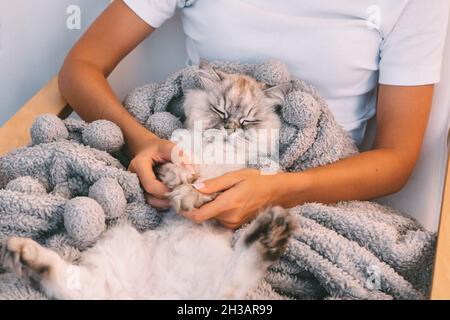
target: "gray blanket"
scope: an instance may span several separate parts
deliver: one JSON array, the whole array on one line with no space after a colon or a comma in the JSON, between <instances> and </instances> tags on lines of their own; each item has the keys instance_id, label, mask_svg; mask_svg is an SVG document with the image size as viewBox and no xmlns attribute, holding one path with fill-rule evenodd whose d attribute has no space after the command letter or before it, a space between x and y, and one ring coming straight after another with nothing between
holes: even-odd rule
<instances>
[{"instance_id":1,"label":"gray blanket","mask_svg":"<svg viewBox=\"0 0 450 320\"><path fill-rule=\"evenodd\" d=\"M119 151L124 142L120 130L111 123L100 121L89 124L74 120L62 121L48 114L37 119L32 129L32 144L0 158L0 240L12 235L31 237L56 250L67 259L77 261L81 251L94 244L104 229L121 219L129 219L141 231L158 227L160 218L156 211L146 205L137 177L126 170L127 160ZM333 205L307 204L291 209L299 221L300 227L281 260L270 269L264 281L247 298L296 299L423 299L427 297L434 251L435 236L425 230L414 220L389 208L370 202L351 201ZM328 164L359 152L344 130L337 125L325 102L313 87L298 79L291 77L286 66L280 62L270 61L259 65L218 62L212 65L227 72L244 73L271 85L292 81L294 88L288 95L280 111L283 124L280 137L280 166L287 171L299 171ZM145 126L163 138L168 138L174 130L180 127L183 117L182 102L183 92L199 85L197 67L189 67L178 72L161 84L152 84L136 89L126 98L125 107ZM0 273L0 299L41 299L45 297L9 273Z\"/></svg>"}]
</instances>

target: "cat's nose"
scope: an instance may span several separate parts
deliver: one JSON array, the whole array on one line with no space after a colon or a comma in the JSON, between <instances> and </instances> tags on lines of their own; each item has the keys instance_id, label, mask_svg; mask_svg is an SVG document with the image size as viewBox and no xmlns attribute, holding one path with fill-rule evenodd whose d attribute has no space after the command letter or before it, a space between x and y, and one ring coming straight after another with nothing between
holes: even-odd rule
<instances>
[{"instance_id":1,"label":"cat's nose","mask_svg":"<svg viewBox=\"0 0 450 320\"><path fill-rule=\"evenodd\" d=\"M225 128L227 133L227 135L229 135L233 134L236 130L236 129Z\"/></svg>"},{"instance_id":2,"label":"cat's nose","mask_svg":"<svg viewBox=\"0 0 450 320\"><path fill-rule=\"evenodd\" d=\"M235 121L230 121L232 122L228 122L225 126L225 128L228 132L232 131L230 132L235 132L236 130L240 128L240 126L239 122Z\"/></svg>"}]
</instances>

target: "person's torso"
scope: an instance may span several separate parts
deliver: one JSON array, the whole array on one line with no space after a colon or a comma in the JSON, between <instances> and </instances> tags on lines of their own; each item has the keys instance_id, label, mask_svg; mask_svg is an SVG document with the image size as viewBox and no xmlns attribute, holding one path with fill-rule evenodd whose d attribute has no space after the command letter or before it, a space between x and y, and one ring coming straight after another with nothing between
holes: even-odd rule
<instances>
[{"instance_id":1,"label":"person's torso","mask_svg":"<svg viewBox=\"0 0 450 320\"><path fill-rule=\"evenodd\" d=\"M187 49L191 63L197 63L201 57L211 60L231 60L243 62L256 63L271 59L278 59L288 64L292 74L316 86L327 101L337 120L359 143L364 132L364 124L375 112L375 92L378 82L378 71L380 47L384 39L392 30L409 0L285 0L281 1L265 0L195 0L192 5L184 7L181 14L184 30L187 36Z\"/></svg>"}]
</instances>

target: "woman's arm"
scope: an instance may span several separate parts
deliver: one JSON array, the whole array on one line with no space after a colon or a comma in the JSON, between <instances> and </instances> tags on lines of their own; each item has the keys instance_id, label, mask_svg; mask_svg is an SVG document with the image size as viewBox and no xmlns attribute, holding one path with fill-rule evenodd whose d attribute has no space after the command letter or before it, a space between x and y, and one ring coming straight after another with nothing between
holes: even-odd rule
<instances>
[{"instance_id":1,"label":"woman's arm","mask_svg":"<svg viewBox=\"0 0 450 320\"><path fill-rule=\"evenodd\" d=\"M108 83L106 79L122 59L142 41L153 32L153 29L138 17L121 1L114 1L97 19L68 54L59 75L59 83L60 91L71 106L83 119L90 121L101 119L108 119L119 125L124 132L127 143L131 150L139 141L138 137L151 136L149 132L144 128L124 109Z\"/></svg>"},{"instance_id":2,"label":"woman's arm","mask_svg":"<svg viewBox=\"0 0 450 320\"><path fill-rule=\"evenodd\" d=\"M163 195L169 190L155 178L151 166L156 162L170 161L170 152L174 146L171 142L159 139L134 119L121 104L108 83L106 79L121 60L144 39L152 33L154 29L142 20L123 2L117 0L112 3L98 18L82 37L69 53L59 75L59 85L61 93L76 112L87 121L106 119L116 123L123 131L128 150L133 158L129 169L137 173L145 190L155 196L148 199L152 204L158 207L165 207L169 204Z\"/></svg>"},{"instance_id":3,"label":"woman's arm","mask_svg":"<svg viewBox=\"0 0 450 320\"><path fill-rule=\"evenodd\" d=\"M325 167L310 170L304 173L304 178L310 182L304 193L306 201L334 202L342 200L365 200L398 192L404 187L413 171L419 156L425 131L427 126L433 95L433 86L406 87L380 86L377 114L377 134L372 150L335 163ZM295 175L286 179L294 186L295 182Z\"/></svg>"},{"instance_id":4,"label":"woman's arm","mask_svg":"<svg viewBox=\"0 0 450 320\"><path fill-rule=\"evenodd\" d=\"M292 207L307 202L333 203L344 200L365 200L397 192L406 184L417 162L428 120L433 97L433 86L402 87L381 85L379 89L379 95L377 111L377 134L372 150L354 156L323 167L313 169L298 173L282 173L271 176L260 175L257 170L245 170L207 181L202 185L197 186L201 192L210 193L228 189L212 202L193 212L183 214L196 221L202 221L214 217L227 227L235 228L252 218L259 208L268 205L280 205L286 207Z\"/></svg>"}]
</instances>

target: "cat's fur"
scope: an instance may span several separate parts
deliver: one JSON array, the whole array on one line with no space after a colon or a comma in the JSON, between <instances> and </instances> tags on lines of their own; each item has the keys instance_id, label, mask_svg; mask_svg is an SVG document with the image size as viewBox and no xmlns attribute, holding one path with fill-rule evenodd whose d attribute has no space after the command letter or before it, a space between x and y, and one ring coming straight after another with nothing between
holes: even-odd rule
<instances>
[{"instance_id":1,"label":"cat's fur","mask_svg":"<svg viewBox=\"0 0 450 320\"><path fill-rule=\"evenodd\" d=\"M65 261L55 252L42 246L30 239L13 237L8 239L2 248L0 260L3 266L36 283L50 298L65 299L242 299L261 280L268 266L282 254L295 225L287 210L279 207L261 209L261 213L243 233L233 248L231 244L233 232L220 227L213 222L196 224L181 217L172 211L165 214L164 222L156 229L141 234L128 223L120 223L107 231L93 248L83 252L79 265L73 265ZM280 122L275 111L276 104L280 104L286 86L268 88L249 77L216 72L206 61L200 65L203 89L194 90L187 94L185 101L186 117L185 128L192 129L194 119L202 119L205 129L225 127L234 132L238 125L246 127L279 128ZM246 164L223 166L201 164L198 168L200 175L195 177L181 166L167 164L158 171L161 179L174 189L169 196L176 210L197 208L215 197L201 194L191 187L190 183L197 179L205 179L244 167ZM243 122L244 117L252 123Z\"/></svg>"},{"instance_id":2,"label":"cat's fur","mask_svg":"<svg viewBox=\"0 0 450 320\"><path fill-rule=\"evenodd\" d=\"M223 162L218 162L213 159L198 159L194 160L195 175L183 167L172 163L165 164L158 169L158 177L173 190L168 196L176 211L184 210L189 211L213 200L216 194L204 195L193 188L191 184L220 176L226 173L246 168L251 160L249 145L267 145L266 149L260 147L257 151L258 155L265 155L264 151L271 152L270 147L274 139L278 140L277 132L280 128L281 124L276 108L282 104L285 96L291 88L291 83L285 83L274 87L270 87L248 76L237 74L229 74L216 70L206 61L202 60L199 67L200 73L201 89L192 90L186 94L184 104L186 119L184 123L185 128L191 133L201 124L203 140L203 150L207 150L211 146L217 146L220 141L219 152ZM207 134L221 130L226 133L222 137L220 134L212 138ZM227 159L244 159L244 161L224 161ZM241 137L248 143L242 145ZM190 152L189 155L192 159L194 152Z\"/></svg>"}]
</instances>

